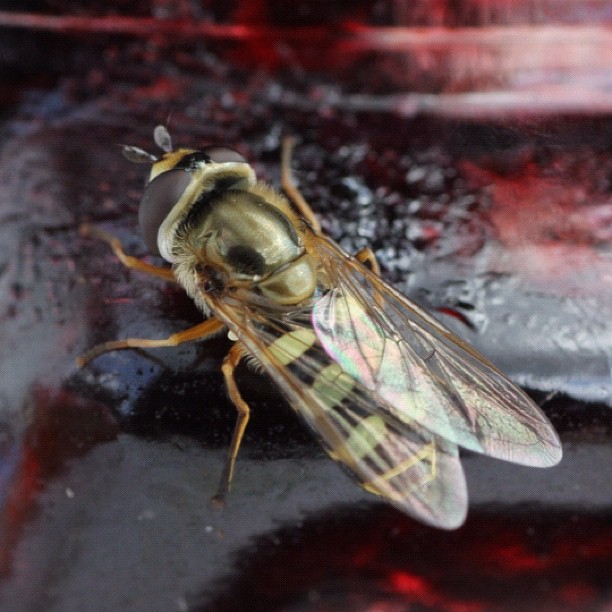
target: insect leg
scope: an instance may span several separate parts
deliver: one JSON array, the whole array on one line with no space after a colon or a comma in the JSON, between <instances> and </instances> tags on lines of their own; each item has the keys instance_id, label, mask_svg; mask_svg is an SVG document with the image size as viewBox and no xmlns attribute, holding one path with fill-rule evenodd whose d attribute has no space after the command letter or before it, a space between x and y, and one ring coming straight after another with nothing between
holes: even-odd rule
<instances>
[{"instance_id":1,"label":"insect leg","mask_svg":"<svg viewBox=\"0 0 612 612\"><path fill-rule=\"evenodd\" d=\"M373 251L369 247L365 247L356 253L355 257L359 262L363 264L373 273L378 276L380 276L380 266ZM380 308L384 309L384 298L380 292L376 292L374 295L374 299Z\"/></svg>"},{"instance_id":2,"label":"insect leg","mask_svg":"<svg viewBox=\"0 0 612 612\"><path fill-rule=\"evenodd\" d=\"M319 222L311 208L299 191L293 179L291 168L291 156L295 140L291 137L285 137L282 142L281 163L281 184L285 192L300 213L315 231L319 232L321 229Z\"/></svg>"},{"instance_id":3,"label":"insect leg","mask_svg":"<svg viewBox=\"0 0 612 612\"><path fill-rule=\"evenodd\" d=\"M82 235L94 237L100 239L109 244L114 253L123 265L127 267L162 279L171 282L177 282L172 270L167 268L152 265L132 256L126 254L118 238L115 237L101 229L84 224L81 228Z\"/></svg>"},{"instance_id":4,"label":"insect leg","mask_svg":"<svg viewBox=\"0 0 612 612\"><path fill-rule=\"evenodd\" d=\"M380 276L380 266L373 251L369 247L365 247L356 253L355 257L359 262L363 264L371 271L378 276Z\"/></svg>"},{"instance_id":5,"label":"insect leg","mask_svg":"<svg viewBox=\"0 0 612 612\"><path fill-rule=\"evenodd\" d=\"M222 506L225 496L229 491L234 471L235 464L240 445L250 416L250 408L241 395L235 381L234 372L239 363L245 355L244 347L238 342L233 345L225 359L222 366L222 370L230 398L236 408L238 413L234 431L218 490L212 501Z\"/></svg>"},{"instance_id":6,"label":"insect leg","mask_svg":"<svg viewBox=\"0 0 612 612\"><path fill-rule=\"evenodd\" d=\"M211 336L223 329L224 324L216 318L209 318L203 322L186 330L176 333L164 339L153 339L131 338L120 340L106 342L95 346L87 351L76 359L77 366L82 367L95 358L107 352L116 350L136 348L154 348L175 346L182 343Z\"/></svg>"}]
</instances>

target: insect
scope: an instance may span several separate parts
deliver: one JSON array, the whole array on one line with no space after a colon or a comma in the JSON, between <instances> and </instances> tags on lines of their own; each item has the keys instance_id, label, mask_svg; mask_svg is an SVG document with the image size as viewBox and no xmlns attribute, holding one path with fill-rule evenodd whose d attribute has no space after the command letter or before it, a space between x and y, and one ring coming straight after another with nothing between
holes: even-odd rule
<instances>
[{"instance_id":1,"label":"insect","mask_svg":"<svg viewBox=\"0 0 612 612\"><path fill-rule=\"evenodd\" d=\"M233 344L221 367L229 394L237 410L237 420L216 499L223 500L229 490L239 446L249 418L249 409L234 380L234 369L243 358L271 377L332 458L341 464L363 488L382 497L406 513L430 525L450 529L461 526L467 512L467 490L458 447L529 466L546 467L558 463L562 453L557 433L539 407L480 354L381 278L373 252L367 248L351 257L322 232L315 215L292 181L290 166L292 141L284 141L281 165L281 181L287 197L256 178L254 171L241 154L226 147L174 150L166 127L157 126L153 137L163 153L159 158L136 147L124 147L124 155L133 162L153 164L139 209L139 225L147 247L173 265L171 269L157 267L126 255L118 240L99 230L89 230L110 244L117 256L128 267L180 283L206 317L203 323L161 340L131 338L97 345L77 359L80 367L106 351L130 348L152 348L208 338L225 330Z\"/></svg>"}]
</instances>

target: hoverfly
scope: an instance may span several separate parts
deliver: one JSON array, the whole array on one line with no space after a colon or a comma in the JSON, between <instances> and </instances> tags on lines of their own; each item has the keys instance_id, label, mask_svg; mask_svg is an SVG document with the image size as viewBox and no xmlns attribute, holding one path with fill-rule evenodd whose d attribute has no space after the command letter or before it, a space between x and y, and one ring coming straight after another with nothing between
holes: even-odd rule
<instances>
[{"instance_id":1,"label":"hoverfly","mask_svg":"<svg viewBox=\"0 0 612 612\"><path fill-rule=\"evenodd\" d=\"M117 239L101 231L90 230L109 243L124 265L180 283L207 318L200 324L162 340L132 338L98 345L77 359L80 367L104 352L117 349L168 346L209 337L226 330L233 344L221 367L229 394L239 413L216 500L222 500L229 489L239 448L250 411L234 380L234 370L242 358L270 376L334 461L339 462L365 490L381 496L406 513L430 525L451 529L463 524L467 510L467 490L458 447L529 466L546 467L558 463L562 453L557 433L538 406L482 356L428 313L382 281L373 252L367 248L351 257L322 232L316 217L293 183L290 167L291 140L284 141L281 166L284 195L257 179L253 169L239 152L223 147L173 150L166 127L156 127L154 141L164 152L159 158L136 147L124 147L124 155L133 162L153 164L140 206L139 225L147 247L171 264L173 269L159 268L126 255Z\"/></svg>"}]
</instances>

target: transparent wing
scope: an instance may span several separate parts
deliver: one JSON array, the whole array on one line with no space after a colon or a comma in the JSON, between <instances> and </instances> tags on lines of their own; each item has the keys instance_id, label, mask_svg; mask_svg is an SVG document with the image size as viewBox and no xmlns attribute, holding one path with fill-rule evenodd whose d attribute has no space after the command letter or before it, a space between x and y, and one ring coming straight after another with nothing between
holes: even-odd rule
<instances>
[{"instance_id":1,"label":"transparent wing","mask_svg":"<svg viewBox=\"0 0 612 612\"><path fill-rule=\"evenodd\" d=\"M395 417L393 408L373 395L360 381L344 371L321 346L311 324L311 310L281 313L234 298L231 303L210 303L216 316L224 322L277 384L292 406L315 433L330 456L348 470L362 487L385 498L406 513L434 526L450 529L458 527L464 521L467 509L467 488L456 445L434 434L423 425L406 418L400 420Z\"/></svg>"},{"instance_id":2,"label":"transparent wing","mask_svg":"<svg viewBox=\"0 0 612 612\"><path fill-rule=\"evenodd\" d=\"M374 396L381 399L399 422L422 423L431 431L453 443L478 452L525 465L544 467L556 464L561 458L561 446L555 430L538 406L489 362L422 309L397 292L355 260L349 257L332 241L317 234L313 239L333 289L314 304L312 319L318 340L333 360L341 366L342 370L356 379Z\"/></svg>"}]
</instances>

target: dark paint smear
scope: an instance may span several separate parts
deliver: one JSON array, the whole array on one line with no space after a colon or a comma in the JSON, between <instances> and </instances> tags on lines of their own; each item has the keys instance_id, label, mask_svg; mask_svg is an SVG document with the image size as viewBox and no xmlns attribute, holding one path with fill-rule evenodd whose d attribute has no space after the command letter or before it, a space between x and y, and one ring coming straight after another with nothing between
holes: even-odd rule
<instances>
[{"instance_id":1,"label":"dark paint smear","mask_svg":"<svg viewBox=\"0 0 612 612\"><path fill-rule=\"evenodd\" d=\"M297 528L282 528L255 541L253 545L235 555L236 571L217 587L215 595L202 595L202 605L191 607L191 611L228 612L243 610L246 601L251 611L402 610L441 610L464 611L522 609L537 610L600 610L612 600L612 587L609 570L612 563L612 525L609 515L586 515L534 509L527 512L471 512L464 527L454 532L434 530L417 524L391 509L377 506L368 511L338 510L309 518Z\"/></svg>"}]
</instances>

